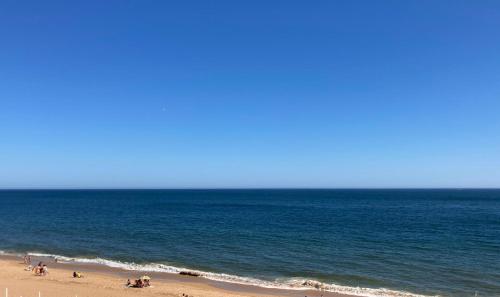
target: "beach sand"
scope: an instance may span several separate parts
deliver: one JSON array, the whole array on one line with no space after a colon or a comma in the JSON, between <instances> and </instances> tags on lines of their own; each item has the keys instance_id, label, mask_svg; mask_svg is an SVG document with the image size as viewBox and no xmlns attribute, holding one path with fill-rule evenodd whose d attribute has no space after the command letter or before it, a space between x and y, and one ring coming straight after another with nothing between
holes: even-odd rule
<instances>
[{"instance_id":1,"label":"beach sand","mask_svg":"<svg viewBox=\"0 0 500 297\"><path fill-rule=\"evenodd\" d=\"M152 278L152 287L144 288L129 288L125 286L127 279L135 280L145 273L117 269L96 265L64 264L45 261L49 268L49 274L45 276L35 276L33 272L25 271L26 266L22 262L21 258L3 255L0 259L0 296L5 296L5 288L8 288L9 297L37 297L40 291L42 297L112 297L163 296L181 297L185 294L194 297L204 296L209 297L241 297L245 296L254 297L272 296L293 297L318 297L322 294L326 297L346 297L347 295L320 292L311 290L302 291L271 289L217 282L195 277L164 274L166 273L148 273ZM80 271L84 272L84 278L78 279L72 277L72 271ZM34 259L34 263L42 259Z\"/></svg>"}]
</instances>

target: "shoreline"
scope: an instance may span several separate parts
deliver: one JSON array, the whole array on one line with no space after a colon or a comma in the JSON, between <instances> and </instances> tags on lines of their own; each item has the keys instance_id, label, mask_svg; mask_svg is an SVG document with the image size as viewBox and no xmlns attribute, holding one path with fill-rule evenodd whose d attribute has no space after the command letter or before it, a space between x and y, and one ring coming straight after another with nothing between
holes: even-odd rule
<instances>
[{"instance_id":1,"label":"shoreline","mask_svg":"<svg viewBox=\"0 0 500 297\"><path fill-rule=\"evenodd\" d=\"M226 296L220 294L230 294L227 296L264 296L293 297L401 297L432 297L428 295L423 295L402 291L398 291L382 288L372 288L352 287L321 283L313 280L298 279L292 283L281 283L249 278L214 273L169 266L158 264L141 265L98 258L74 258L57 255L30 252L32 263L43 262L49 265L51 270L60 270L70 276L74 270L89 274L99 274L114 278L113 284L125 284L127 279L134 280L145 274L152 277L154 283L183 285L192 287L205 286L206 290L218 292L218 296ZM7 253L0 250L0 261L15 261L19 262L24 273L22 262L22 254L17 252ZM181 271L201 273L201 276L180 275ZM165 288L165 292L171 292L171 288Z\"/></svg>"},{"instance_id":2,"label":"shoreline","mask_svg":"<svg viewBox=\"0 0 500 297\"><path fill-rule=\"evenodd\" d=\"M411 293L403 291L396 291L383 288L372 288L352 287L321 283L314 280L298 279L289 283L275 282L236 276L189 269L152 263L143 265L97 258L76 258L50 254L30 252L33 265L39 262L49 265L51 270L63 270L67 275L71 275L73 271L79 271L88 274L99 274L114 278L114 283L125 283L127 279L134 280L145 274L152 277L155 283L159 282L163 284L177 284L190 285L196 287L200 285L208 286L207 290L228 292L234 296L257 296L302 297L306 296L319 297L429 297L431 296ZM17 261L23 269L22 258L24 253L0 251L0 260ZM182 272L188 272L201 273L197 276L179 274Z\"/></svg>"},{"instance_id":3,"label":"shoreline","mask_svg":"<svg viewBox=\"0 0 500 297\"><path fill-rule=\"evenodd\" d=\"M49 258L32 256L32 262L44 261L49 266L49 276L35 276L33 272L25 271L26 266L22 262L22 258L14 255L0 254L0 289L9 288L9 296L37 296L39 290L43 296L85 296L93 297L106 296L122 296L126 297L139 295L144 296L174 296L178 297L184 294L191 296L254 297L272 296L285 297L302 297L306 296L319 297L356 297L351 295L315 290L294 290L267 288L250 285L237 284L211 280L205 278L158 272L133 271L96 264L86 263L59 263ZM142 289L125 287L126 280L138 278L145 273L152 277L152 287ZM85 277L81 279L72 278L72 271L81 271Z\"/></svg>"}]
</instances>

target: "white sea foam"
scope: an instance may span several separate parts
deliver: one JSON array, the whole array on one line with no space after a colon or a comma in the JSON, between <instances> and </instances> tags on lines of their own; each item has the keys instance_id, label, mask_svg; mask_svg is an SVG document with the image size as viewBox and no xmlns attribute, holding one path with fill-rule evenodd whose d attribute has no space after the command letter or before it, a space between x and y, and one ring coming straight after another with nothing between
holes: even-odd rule
<instances>
[{"instance_id":1,"label":"white sea foam","mask_svg":"<svg viewBox=\"0 0 500 297\"><path fill-rule=\"evenodd\" d=\"M216 281L227 282L236 284L257 286L261 287L278 289L299 290L317 290L357 296L370 297L428 297L430 296L381 288L375 288L353 287L324 283L314 280L299 278L278 279L273 281L269 281L252 278L226 274L202 271L156 263L144 264L138 264L130 262L123 262L110 260L99 258L76 258L50 254L40 253L28 253L36 257L42 257L53 258L62 263L82 263L104 265L110 267L133 271L154 272L158 272L174 274L179 274L181 271L195 273L204 278ZM1 250L0 254L4 254Z\"/></svg>"}]
</instances>

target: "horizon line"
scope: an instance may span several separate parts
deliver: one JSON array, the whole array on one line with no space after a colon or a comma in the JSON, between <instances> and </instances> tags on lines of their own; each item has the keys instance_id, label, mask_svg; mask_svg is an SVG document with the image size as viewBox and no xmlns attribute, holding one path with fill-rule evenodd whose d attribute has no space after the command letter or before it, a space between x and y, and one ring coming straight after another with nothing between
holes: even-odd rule
<instances>
[{"instance_id":1,"label":"horizon line","mask_svg":"<svg viewBox=\"0 0 500 297\"><path fill-rule=\"evenodd\" d=\"M124 188L104 187L67 187L69 188L57 187L23 188L24 187L12 188L0 188L0 191L44 191L42 190L51 191L71 191L69 190L78 191L78 190L85 191L85 190L92 191L120 191L149 190L153 191L170 190L201 190L199 191L208 190L500 190L500 187L164 187L143 187L145 188L137 187Z\"/></svg>"}]
</instances>

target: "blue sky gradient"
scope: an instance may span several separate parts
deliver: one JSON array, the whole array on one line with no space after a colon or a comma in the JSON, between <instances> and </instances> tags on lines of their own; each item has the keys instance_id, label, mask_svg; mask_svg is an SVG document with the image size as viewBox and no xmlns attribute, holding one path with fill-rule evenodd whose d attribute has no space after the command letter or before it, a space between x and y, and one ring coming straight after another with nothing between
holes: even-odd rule
<instances>
[{"instance_id":1,"label":"blue sky gradient","mask_svg":"<svg viewBox=\"0 0 500 297\"><path fill-rule=\"evenodd\" d=\"M496 1L423 1L1 1L0 9L0 188L134 188L283 187L500 187L500 2Z\"/></svg>"}]
</instances>

